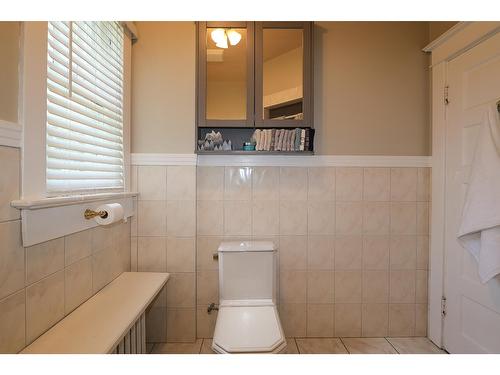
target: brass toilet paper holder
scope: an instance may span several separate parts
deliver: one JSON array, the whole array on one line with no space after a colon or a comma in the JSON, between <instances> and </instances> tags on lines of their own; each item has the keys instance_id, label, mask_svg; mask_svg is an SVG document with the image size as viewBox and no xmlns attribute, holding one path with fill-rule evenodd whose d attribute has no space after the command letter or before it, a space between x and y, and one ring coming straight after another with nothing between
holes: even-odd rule
<instances>
[{"instance_id":1,"label":"brass toilet paper holder","mask_svg":"<svg viewBox=\"0 0 500 375\"><path fill-rule=\"evenodd\" d=\"M105 218L108 216L108 212L103 210L104 211L95 211L90 209L86 209L84 213L84 215L85 219L89 220L94 218L98 216L104 219Z\"/></svg>"}]
</instances>

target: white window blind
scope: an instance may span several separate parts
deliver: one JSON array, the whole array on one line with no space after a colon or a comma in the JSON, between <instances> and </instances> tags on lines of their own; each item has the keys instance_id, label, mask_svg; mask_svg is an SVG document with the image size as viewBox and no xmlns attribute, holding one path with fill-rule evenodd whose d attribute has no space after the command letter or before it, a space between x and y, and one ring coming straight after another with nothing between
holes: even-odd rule
<instances>
[{"instance_id":1,"label":"white window blind","mask_svg":"<svg viewBox=\"0 0 500 375\"><path fill-rule=\"evenodd\" d=\"M48 22L47 112L47 144L46 151L47 159L46 180L47 192L51 194L78 193L118 190L123 190L124 185L123 124L123 43L124 33L121 25L116 22Z\"/></svg>"}]
</instances>

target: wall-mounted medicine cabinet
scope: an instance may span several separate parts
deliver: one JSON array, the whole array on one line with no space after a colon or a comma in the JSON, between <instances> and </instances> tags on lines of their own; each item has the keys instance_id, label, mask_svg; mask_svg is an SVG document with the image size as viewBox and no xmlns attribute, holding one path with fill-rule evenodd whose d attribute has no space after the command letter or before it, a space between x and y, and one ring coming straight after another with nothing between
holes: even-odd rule
<instances>
[{"instance_id":1,"label":"wall-mounted medicine cabinet","mask_svg":"<svg viewBox=\"0 0 500 375\"><path fill-rule=\"evenodd\" d=\"M274 128L278 129L295 128L313 128L313 101L312 82L313 78L312 49L312 22L197 22L197 130L198 139L212 129L228 129L234 138L238 128L247 129L242 134L245 138L251 128ZM238 144L243 143L244 139L239 139L232 142Z\"/></svg>"}]
</instances>

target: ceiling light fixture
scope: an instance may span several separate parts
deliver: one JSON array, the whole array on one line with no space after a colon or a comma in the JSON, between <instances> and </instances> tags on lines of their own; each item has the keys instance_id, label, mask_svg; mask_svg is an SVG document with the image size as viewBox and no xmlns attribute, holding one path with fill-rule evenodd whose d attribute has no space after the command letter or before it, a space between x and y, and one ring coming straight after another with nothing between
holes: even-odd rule
<instances>
[{"instance_id":1,"label":"ceiling light fixture","mask_svg":"<svg viewBox=\"0 0 500 375\"><path fill-rule=\"evenodd\" d=\"M218 29L214 29L211 33L211 38L215 44L219 43L219 41L221 41L226 38L225 34L225 30L221 28L216 28Z\"/></svg>"},{"instance_id":2,"label":"ceiling light fixture","mask_svg":"<svg viewBox=\"0 0 500 375\"><path fill-rule=\"evenodd\" d=\"M234 30L230 29L229 29L226 34L228 38L231 45L233 46L237 45L240 41L242 37L241 34Z\"/></svg>"},{"instance_id":3,"label":"ceiling light fixture","mask_svg":"<svg viewBox=\"0 0 500 375\"><path fill-rule=\"evenodd\" d=\"M226 36L224 33L224 38L223 38L216 42L216 46L220 48L227 49L228 47L228 41Z\"/></svg>"},{"instance_id":4,"label":"ceiling light fixture","mask_svg":"<svg viewBox=\"0 0 500 375\"><path fill-rule=\"evenodd\" d=\"M233 46L237 45L240 41L242 37L240 33L232 29L226 30L222 28L216 28L211 33L211 39L213 40L217 47L227 49L228 47L228 41Z\"/></svg>"}]
</instances>

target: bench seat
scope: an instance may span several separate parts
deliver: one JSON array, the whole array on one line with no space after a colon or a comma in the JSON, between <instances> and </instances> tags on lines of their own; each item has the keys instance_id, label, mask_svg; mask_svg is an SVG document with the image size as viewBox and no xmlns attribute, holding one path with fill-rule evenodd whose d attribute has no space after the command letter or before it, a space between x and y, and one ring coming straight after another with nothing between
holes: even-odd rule
<instances>
[{"instance_id":1,"label":"bench seat","mask_svg":"<svg viewBox=\"0 0 500 375\"><path fill-rule=\"evenodd\" d=\"M128 352L145 353L145 341L144 312L170 278L168 273L138 272L125 272L118 277L98 292L24 349L21 353L28 354L42 353L47 354L63 353L68 354L99 354L121 352L127 352L122 346L129 344ZM132 337L133 342L131 344L131 332L134 337L138 323L142 341L138 338Z\"/></svg>"}]
</instances>

